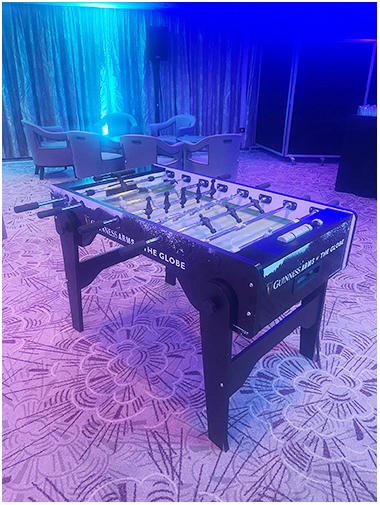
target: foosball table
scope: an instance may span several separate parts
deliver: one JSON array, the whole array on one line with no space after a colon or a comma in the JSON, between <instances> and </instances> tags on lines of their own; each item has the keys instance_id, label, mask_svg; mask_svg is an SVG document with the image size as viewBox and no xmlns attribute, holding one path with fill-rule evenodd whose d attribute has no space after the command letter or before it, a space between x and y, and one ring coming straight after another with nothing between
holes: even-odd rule
<instances>
[{"instance_id":1,"label":"foosball table","mask_svg":"<svg viewBox=\"0 0 380 505\"><path fill-rule=\"evenodd\" d=\"M251 187L220 178L216 179L177 169L154 165L149 171L138 174L127 171L51 185L51 201L14 207L16 212L40 208L43 204L52 204L52 208L37 211L38 218L54 216L57 231L61 241L73 326L79 331L83 330L81 290L90 284L103 269L142 254L167 267L165 281L173 285L178 281L192 305L199 311L209 438L221 449L228 450L227 438L229 399L245 382L256 362L294 330L300 326L300 353L310 359L318 359L320 325L328 279L347 265L356 221L356 213L336 207L336 203L324 204L311 201L308 197L296 198L269 190L267 184ZM108 252L80 261L77 247L89 245L98 233L122 245ZM247 338L247 346L239 354L232 356L233 331ZM280 317L280 321L265 329Z\"/></svg>"}]
</instances>

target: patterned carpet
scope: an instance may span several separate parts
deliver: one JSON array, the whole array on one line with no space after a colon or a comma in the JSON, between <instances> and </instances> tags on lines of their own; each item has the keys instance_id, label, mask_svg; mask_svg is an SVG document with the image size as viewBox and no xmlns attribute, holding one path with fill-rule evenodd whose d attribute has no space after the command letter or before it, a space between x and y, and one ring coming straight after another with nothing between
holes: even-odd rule
<instances>
[{"instance_id":1,"label":"patterned carpet","mask_svg":"<svg viewBox=\"0 0 380 505\"><path fill-rule=\"evenodd\" d=\"M266 152L241 152L237 180L252 185L270 180L272 190L325 202L337 197L342 207L358 212L358 223L348 267L329 281L321 338L321 366L299 355L296 331L258 362L245 384L230 400L229 453L220 452L207 438L198 312L190 305L180 287L164 283L164 267L142 256L103 271L90 286L83 290L84 332L78 333L71 324L60 243L52 219L37 220L34 211L15 215L12 206L28 201L49 199L49 184L72 178L72 170L48 170L46 180L40 182L31 161L3 163L3 214L8 236L3 243L3 502L158 501L191 502L209 501L260 502L269 501L328 502L376 502L376 201L334 191L337 163L297 162L296 166ZM115 246L110 240L98 236L91 246L82 250L82 259Z\"/></svg>"}]
</instances>

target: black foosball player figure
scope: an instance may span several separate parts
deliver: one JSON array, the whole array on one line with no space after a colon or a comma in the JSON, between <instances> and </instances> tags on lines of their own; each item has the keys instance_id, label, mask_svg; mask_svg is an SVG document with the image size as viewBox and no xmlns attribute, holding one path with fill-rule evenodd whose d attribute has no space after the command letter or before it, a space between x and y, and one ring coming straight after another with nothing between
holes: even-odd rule
<instances>
[{"instance_id":1,"label":"black foosball player figure","mask_svg":"<svg viewBox=\"0 0 380 505\"><path fill-rule=\"evenodd\" d=\"M181 189L181 193L180 202L182 208L184 208L185 205L187 201L186 192L186 187L182 187Z\"/></svg>"},{"instance_id":2,"label":"black foosball player figure","mask_svg":"<svg viewBox=\"0 0 380 505\"><path fill-rule=\"evenodd\" d=\"M216 229L212 226L211 221L208 217L204 216L201 214L199 214L200 220L201 220L201 224L206 226L211 232L212 233L216 233Z\"/></svg>"},{"instance_id":3,"label":"black foosball player figure","mask_svg":"<svg viewBox=\"0 0 380 505\"><path fill-rule=\"evenodd\" d=\"M202 196L202 193L200 187L201 189L201 183L199 183L197 184L196 195L196 201L198 204Z\"/></svg>"},{"instance_id":4,"label":"black foosball player figure","mask_svg":"<svg viewBox=\"0 0 380 505\"><path fill-rule=\"evenodd\" d=\"M169 209L171 205L169 198L169 191L166 191L164 194L165 198L164 201L164 205L165 213L168 213Z\"/></svg>"},{"instance_id":5,"label":"black foosball player figure","mask_svg":"<svg viewBox=\"0 0 380 505\"><path fill-rule=\"evenodd\" d=\"M213 197L217 190L216 191L215 184L216 180L214 179L211 180L211 185L209 193L211 197L212 199Z\"/></svg>"},{"instance_id":6,"label":"black foosball player figure","mask_svg":"<svg viewBox=\"0 0 380 505\"><path fill-rule=\"evenodd\" d=\"M152 197L151 196L147 196L149 197L146 197L146 203L145 214L146 214L148 219L150 219L151 214L153 213L153 209L151 201L152 201Z\"/></svg>"}]
</instances>

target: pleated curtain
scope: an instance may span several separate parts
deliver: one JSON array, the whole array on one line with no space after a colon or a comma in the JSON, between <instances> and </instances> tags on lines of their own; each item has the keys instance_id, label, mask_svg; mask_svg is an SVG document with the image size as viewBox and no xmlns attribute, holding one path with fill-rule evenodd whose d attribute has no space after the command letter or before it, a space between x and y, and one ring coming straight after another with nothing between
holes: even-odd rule
<instances>
[{"instance_id":1,"label":"pleated curtain","mask_svg":"<svg viewBox=\"0 0 380 505\"><path fill-rule=\"evenodd\" d=\"M256 105L256 47L250 41L248 71L243 72L243 55L247 42L247 34L238 30L226 31L226 27L186 18L185 11L167 10L120 9L17 3L3 3L3 69L2 89L3 93L3 158L16 158L30 155L21 123L22 118L42 126L60 125L66 130L91 130L93 125L106 113L125 112L132 114L144 132L148 133L148 124L155 122L155 107L153 69L147 52L147 35L149 26L164 26L168 28L170 44L168 60L160 63L160 120L165 120L176 114L189 113L197 117L197 135L239 132L243 75L247 82L247 104L254 109ZM252 125L246 122L246 142L251 142Z\"/></svg>"}]
</instances>

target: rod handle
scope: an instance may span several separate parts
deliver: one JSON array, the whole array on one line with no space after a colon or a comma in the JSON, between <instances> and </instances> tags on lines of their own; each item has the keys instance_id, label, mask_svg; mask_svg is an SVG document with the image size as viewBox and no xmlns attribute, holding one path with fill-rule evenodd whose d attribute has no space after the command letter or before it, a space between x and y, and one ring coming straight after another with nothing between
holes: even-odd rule
<instances>
[{"instance_id":1,"label":"rod handle","mask_svg":"<svg viewBox=\"0 0 380 505\"><path fill-rule=\"evenodd\" d=\"M34 210L40 207L38 202L31 202L26 204L17 206L14 207L14 211L15 213L19 213L31 210Z\"/></svg>"},{"instance_id":2,"label":"rod handle","mask_svg":"<svg viewBox=\"0 0 380 505\"><path fill-rule=\"evenodd\" d=\"M140 241L135 243L131 245L126 246L118 250L121 257L125 258L129 257L133 257L137 255L144 250L145 247L151 243L158 242L162 239L158 236L157 238L144 241Z\"/></svg>"},{"instance_id":3,"label":"rod handle","mask_svg":"<svg viewBox=\"0 0 380 505\"><path fill-rule=\"evenodd\" d=\"M78 227L78 233L82 235L91 232L98 230L104 227L105 226L105 222L102 220L98 221L96 221L92 223L84 225Z\"/></svg>"},{"instance_id":4,"label":"rod handle","mask_svg":"<svg viewBox=\"0 0 380 505\"><path fill-rule=\"evenodd\" d=\"M271 183L269 182L265 182L257 185L255 185L255 188L262 189L266 189L270 187Z\"/></svg>"},{"instance_id":5,"label":"rod handle","mask_svg":"<svg viewBox=\"0 0 380 505\"><path fill-rule=\"evenodd\" d=\"M335 199L331 200L326 204L329 206L338 207L339 205L339 200Z\"/></svg>"},{"instance_id":6,"label":"rod handle","mask_svg":"<svg viewBox=\"0 0 380 505\"><path fill-rule=\"evenodd\" d=\"M127 169L122 171L112 172L96 176L93 176L93 180L96 181L101 181L105 179L112 178L116 178L121 177L125 175L136 174L135 169Z\"/></svg>"},{"instance_id":7,"label":"rod handle","mask_svg":"<svg viewBox=\"0 0 380 505\"><path fill-rule=\"evenodd\" d=\"M43 218L53 216L60 214L63 210L63 208L61 207L55 207L53 208L37 212L37 214L38 218L42 219Z\"/></svg>"}]
</instances>

